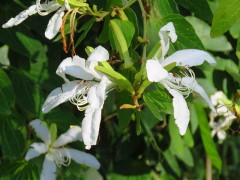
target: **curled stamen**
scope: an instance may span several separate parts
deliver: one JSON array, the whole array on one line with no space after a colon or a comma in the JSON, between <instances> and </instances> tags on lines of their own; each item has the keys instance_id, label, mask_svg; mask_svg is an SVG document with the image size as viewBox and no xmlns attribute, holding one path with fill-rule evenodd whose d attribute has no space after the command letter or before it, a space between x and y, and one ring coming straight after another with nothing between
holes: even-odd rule
<instances>
[{"instance_id":1,"label":"curled stamen","mask_svg":"<svg viewBox=\"0 0 240 180\"><path fill-rule=\"evenodd\" d=\"M55 11L61 7L62 6L57 3L58 2L52 1L50 2L48 1L43 4L41 4L41 0L36 0L36 8L39 15L44 16L48 15L49 14L54 11Z\"/></svg>"},{"instance_id":2,"label":"curled stamen","mask_svg":"<svg viewBox=\"0 0 240 180\"><path fill-rule=\"evenodd\" d=\"M58 148L56 149L51 149L51 151L50 152L53 158L55 163L58 167L65 166L69 166L71 162L71 157L69 151L65 148Z\"/></svg>"}]
</instances>

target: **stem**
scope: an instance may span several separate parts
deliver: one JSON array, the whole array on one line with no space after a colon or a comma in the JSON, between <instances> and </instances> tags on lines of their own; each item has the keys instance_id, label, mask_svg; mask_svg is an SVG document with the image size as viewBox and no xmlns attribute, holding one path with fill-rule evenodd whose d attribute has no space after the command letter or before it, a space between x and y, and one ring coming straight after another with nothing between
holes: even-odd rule
<instances>
[{"instance_id":1,"label":"stem","mask_svg":"<svg viewBox=\"0 0 240 180\"><path fill-rule=\"evenodd\" d=\"M143 39L147 40L145 39L147 39L147 34L146 30L147 24L147 14L145 10L143 5L142 0L138 0L140 8L142 12L143 22ZM146 60L146 53L147 49L147 45L145 42L143 49L142 59L142 63L144 63Z\"/></svg>"},{"instance_id":2,"label":"stem","mask_svg":"<svg viewBox=\"0 0 240 180\"><path fill-rule=\"evenodd\" d=\"M212 166L211 161L207 156L206 158L206 180L212 180Z\"/></svg>"}]
</instances>

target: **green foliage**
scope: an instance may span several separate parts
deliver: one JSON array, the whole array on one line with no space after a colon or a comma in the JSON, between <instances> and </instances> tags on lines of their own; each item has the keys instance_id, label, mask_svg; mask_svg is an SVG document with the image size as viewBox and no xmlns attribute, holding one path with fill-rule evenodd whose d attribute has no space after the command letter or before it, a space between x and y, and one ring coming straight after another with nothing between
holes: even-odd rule
<instances>
[{"instance_id":1,"label":"green foliage","mask_svg":"<svg viewBox=\"0 0 240 180\"><path fill-rule=\"evenodd\" d=\"M100 170L80 165L72 161L69 166L58 168L57 179L70 180L76 179L87 180L100 180L104 179L115 180L147 180L204 179L211 169L213 179L236 179L239 175L240 158L239 147L239 137L231 134L238 133L239 121L234 121L232 125L224 129L227 135L226 140L220 142L217 133L214 137L210 127L213 115L207 107L207 103L195 92L185 96L190 112L190 120L187 131L182 137L179 133L179 129L175 123L174 112L172 102L173 97L164 86L148 81L145 66L148 59L160 59L162 55L162 49L159 34L160 28L170 22L174 24L178 38L175 43L170 43L170 48L165 58L178 50L187 49L194 49L207 50L218 64L213 68L206 62L198 67L177 67L175 62L163 67L174 76L184 76L193 70L199 84L203 87L209 96L218 91L223 91L229 100L228 112L233 111L231 104L239 104L239 96L240 70L239 66L240 54L240 0L109 0L68 0L72 11L65 11L66 22L64 26L64 31L67 48L73 47L75 52L64 53L61 32L52 40L45 39L44 35L48 22L55 12L51 13L45 17L40 16L36 13L17 26L8 29L0 28L0 176L0 180L38 180L41 174L44 154L30 161L24 160L27 151L32 143L40 140L28 123L35 119L41 119L48 125L53 143L60 134L65 132L73 125L81 126L82 121L86 112L79 112L77 108L68 102L60 105L46 114L41 113L44 101L50 92L63 84L63 80L56 75L56 70L62 60L75 54L86 59L89 54L83 50L87 47L96 47L100 44L107 49L110 56L108 60L100 62L93 68L97 73L107 76L113 84L107 94L102 111L100 128L97 145L87 152L95 156L101 164ZM35 1L3 0L0 4L0 24L3 24L20 12L35 4ZM75 141L68 146L84 151L84 143ZM206 168L206 158L211 159L210 167ZM56 0L59 4L64 5L64 0ZM235 131L226 130L230 127ZM234 112L238 119L240 115ZM98 79L92 80L98 82Z\"/></svg>"}]
</instances>

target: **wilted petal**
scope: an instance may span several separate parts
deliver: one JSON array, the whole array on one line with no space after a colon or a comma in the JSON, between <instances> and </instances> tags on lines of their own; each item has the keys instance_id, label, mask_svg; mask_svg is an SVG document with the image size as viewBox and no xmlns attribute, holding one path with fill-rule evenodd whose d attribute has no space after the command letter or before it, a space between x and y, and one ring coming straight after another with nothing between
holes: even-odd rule
<instances>
[{"instance_id":1,"label":"wilted petal","mask_svg":"<svg viewBox=\"0 0 240 180\"><path fill-rule=\"evenodd\" d=\"M49 21L47 28L45 32L45 36L49 39L50 39L54 38L59 31L61 27L62 23L62 18L64 15L65 7L63 7L59 9L53 16Z\"/></svg>"},{"instance_id":2,"label":"wilted petal","mask_svg":"<svg viewBox=\"0 0 240 180\"><path fill-rule=\"evenodd\" d=\"M25 157L25 161L26 159L27 161L40 155L47 152L47 148L46 144L42 143L34 143L30 146L34 148L30 148L27 153Z\"/></svg>"},{"instance_id":3,"label":"wilted petal","mask_svg":"<svg viewBox=\"0 0 240 180\"><path fill-rule=\"evenodd\" d=\"M216 65L216 62L212 56L208 53L204 51L195 49L187 49L185 50L181 50L177 51L168 57L162 62L161 63L163 67L167 65L175 62L178 66L197 66L203 64L204 61L206 61L212 65Z\"/></svg>"},{"instance_id":4,"label":"wilted petal","mask_svg":"<svg viewBox=\"0 0 240 180\"><path fill-rule=\"evenodd\" d=\"M43 169L41 173L41 180L56 180L56 173L55 175L57 168L55 162L54 164L54 160L53 158L50 154L46 154L45 157L45 159L43 163Z\"/></svg>"},{"instance_id":5,"label":"wilted petal","mask_svg":"<svg viewBox=\"0 0 240 180\"><path fill-rule=\"evenodd\" d=\"M101 46L97 46L99 47L96 47L92 53L90 55L87 60L90 61L95 61L99 62L108 60L109 58L109 54L107 50L103 47Z\"/></svg>"},{"instance_id":6,"label":"wilted petal","mask_svg":"<svg viewBox=\"0 0 240 180\"><path fill-rule=\"evenodd\" d=\"M187 104L182 94L181 94L177 91L173 89L170 89L168 88L169 93L173 96L173 102L174 112L175 122L179 129L179 133L182 135L184 135L186 132L189 122L190 118L190 114L189 110L187 106Z\"/></svg>"},{"instance_id":7,"label":"wilted petal","mask_svg":"<svg viewBox=\"0 0 240 180\"><path fill-rule=\"evenodd\" d=\"M54 147L59 147L67 144L78 140L82 140L81 128L78 126L72 126L74 127L70 127L70 129L65 133L59 136L59 137L53 144Z\"/></svg>"},{"instance_id":8,"label":"wilted petal","mask_svg":"<svg viewBox=\"0 0 240 180\"><path fill-rule=\"evenodd\" d=\"M70 57L63 60L60 64L56 72L59 76L61 76L67 83L68 79L65 76L65 74L67 74L80 79L86 80L90 80L94 79L94 76L90 73L89 69L85 66L85 59L81 58L80 57L76 55L77 56L73 56L73 58Z\"/></svg>"},{"instance_id":9,"label":"wilted petal","mask_svg":"<svg viewBox=\"0 0 240 180\"><path fill-rule=\"evenodd\" d=\"M196 92L201 95L208 104L211 110L216 113L216 110L210 100L207 94L203 88L199 85L195 79L188 77L184 77L183 79L182 77L181 84L182 84L187 87L194 90Z\"/></svg>"},{"instance_id":10,"label":"wilted petal","mask_svg":"<svg viewBox=\"0 0 240 180\"><path fill-rule=\"evenodd\" d=\"M167 24L160 29L159 34L161 40L160 40L162 48L162 57L164 57L167 53L169 49L170 43L169 39L171 39L172 42L175 42L177 39L177 37L174 26L172 22L171 22Z\"/></svg>"},{"instance_id":11,"label":"wilted petal","mask_svg":"<svg viewBox=\"0 0 240 180\"><path fill-rule=\"evenodd\" d=\"M46 144L50 144L51 139L50 134L48 129L45 125L44 122L38 119L37 119L35 120L34 120L30 122L30 126L34 129L36 133L45 143Z\"/></svg>"},{"instance_id":12,"label":"wilted petal","mask_svg":"<svg viewBox=\"0 0 240 180\"><path fill-rule=\"evenodd\" d=\"M148 75L148 80L152 82L158 82L164 79L168 76L168 71L164 69L160 63L158 62L160 61L154 60L147 60L146 65L147 77Z\"/></svg>"},{"instance_id":13,"label":"wilted petal","mask_svg":"<svg viewBox=\"0 0 240 180\"><path fill-rule=\"evenodd\" d=\"M57 88L52 91L48 96L42 108L42 111L45 113L49 112L52 109L60 104L61 104L67 101L77 93L78 93L84 90L85 87L84 84L79 85L79 81L71 81L71 82L63 84L62 87Z\"/></svg>"},{"instance_id":14,"label":"wilted petal","mask_svg":"<svg viewBox=\"0 0 240 180\"><path fill-rule=\"evenodd\" d=\"M26 10L23 11L14 18L12 18L6 23L2 25L2 28L9 28L13 26L15 26L19 24L29 17L30 16L37 13L37 10L36 5L32 5L34 6L31 6Z\"/></svg>"},{"instance_id":15,"label":"wilted petal","mask_svg":"<svg viewBox=\"0 0 240 180\"><path fill-rule=\"evenodd\" d=\"M67 152L70 154L71 158L72 159L77 163L86 165L90 167L96 168L96 169L100 168L100 164L98 160L92 155L88 153L83 152L78 150L67 148L65 148L62 150L63 154ZM68 154L64 155L67 156L67 155Z\"/></svg>"}]
</instances>

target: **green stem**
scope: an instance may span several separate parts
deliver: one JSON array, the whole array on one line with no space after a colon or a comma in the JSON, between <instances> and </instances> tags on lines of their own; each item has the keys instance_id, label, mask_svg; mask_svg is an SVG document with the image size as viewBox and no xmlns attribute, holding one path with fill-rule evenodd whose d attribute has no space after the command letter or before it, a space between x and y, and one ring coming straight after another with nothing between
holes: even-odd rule
<instances>
[{"instance_id":1,"label":"green stem","mask_svg":"<svg viewBox=\"0 0 240 180\"><path fill-rule=\"evenodd\" d=\"M147 37L147 33L146 29L147 25L147 14L145 10L143 5L142 0L138 0L140 8L142 12L143 22L143 39L145 39L146 41ZM143 49L142 59L142 63L144 63L146 60L146 53L147 49L147 45L145 42Z\"/></svg>"},{"instance_id":2,"label":"green stem","mask_svg":"<svg viewBox=\"0 0 240 180\"><path fill-rule=\"evenodd\" d=\"M148 80L144 80L137 91L138 98L140 98L145 89L150 85L151 85L151 82Z\"/></svg>"}]
</instances>

